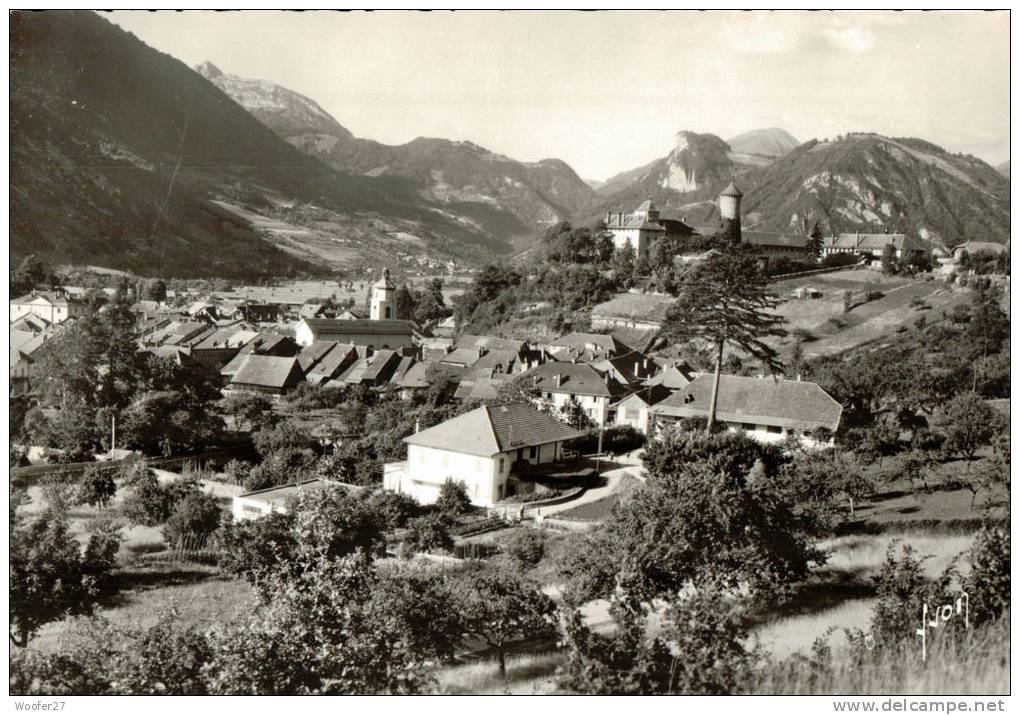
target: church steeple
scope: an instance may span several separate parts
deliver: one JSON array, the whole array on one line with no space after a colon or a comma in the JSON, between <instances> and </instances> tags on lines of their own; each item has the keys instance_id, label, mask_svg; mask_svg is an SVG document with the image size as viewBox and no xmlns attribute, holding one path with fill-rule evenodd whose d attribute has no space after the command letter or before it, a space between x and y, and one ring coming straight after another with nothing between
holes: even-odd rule
<instances>
[{"instance_id":1,"label":"church steeple","mask_svg":"<svg viewBox=\"0 0 1020 715\"><path fill-rule=\"evenodd\" d=\"M396 318L396 288L390 278L389 269L384 269L381 278L371 288L370 316L371 320L388 320Z\"/></svg>"}]
</instances>

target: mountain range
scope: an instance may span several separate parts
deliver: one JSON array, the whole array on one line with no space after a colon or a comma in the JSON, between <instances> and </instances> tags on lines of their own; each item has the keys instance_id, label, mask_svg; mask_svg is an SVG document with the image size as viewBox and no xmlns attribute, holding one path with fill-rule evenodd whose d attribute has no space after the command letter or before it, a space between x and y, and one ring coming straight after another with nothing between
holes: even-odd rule
<instances>
[{"instance_id":1,"label":"mountain range","mask_svg":"<svg viewBox=\"0 0 1020 715\"><path fill-rule=\"evenodd\" d=\"M231 76L207 61L194 70L90 12L12 13L10 26L11 259L32 253L60 262L90 263L155 275L248 277L257 275L323 271L339 266L390 263L426 256L478 262L533 245L545 227L562 219L582 223L600 218L608 210L632 210L647 198L701 226L717 220L716 195L733 179L744 192L745 227L797 232L818 222L824 231L907 230L948 245L969 239L1006 241L1009 234L1009 181L999 171L973 157L950 153L923 140L859 134L801 144L781 128L754 130L725 141L713 134L680 131L666 156L610 178L595 190L560 159L520 162L469 142L422 137L396 147L357 137L312 99L269 81Z\"/></svg>"},{"instance_id":2,"label":"mountain range","mask_svg":"<svg viewBox=\"0 0 1020 715\"><path fill-rule=\"evenodd\" d=\"M631 210L648 197L666 211L696 225L714 226L719 218L715 197L732 179L743 192L743 225L747 228L784 232L806 232L817 223L825 234L856 231L907 231L937 245L952 246L967 240L1008 241L1010 228L1009 181L1000 172L975 157L950 153L932 143L913 138L890 138L871 133L849 134L830 141L809 140L772 159L759 152L772 144L758 141L762 135L752 136L756 144L736 142L746 151L735 151L733 145L713 135L679 132L672 151L664 158L612 178L598 190L602 198L586 216L592 221L612 210Z\"/></svg>"},{"instance_id":3,"label":"mountain range","mask_svg":"<svg viewBox=\"0 0 1020 715\"><path fill-rule=\"evenodd\" d=\"M395 146L358 138L310 99L271 82L226 74L209 62L204 62L195 69L289 143L341 173L376 177L391 176L413 179L423 198L442 206L461 220L476 222L480 228L510 242L529 236L558 221L567 220L594 200L594 191L564 162L553 158L531 163L519 162L467 141L420 137L408 143Z\"/></svg>"}]
</instances>

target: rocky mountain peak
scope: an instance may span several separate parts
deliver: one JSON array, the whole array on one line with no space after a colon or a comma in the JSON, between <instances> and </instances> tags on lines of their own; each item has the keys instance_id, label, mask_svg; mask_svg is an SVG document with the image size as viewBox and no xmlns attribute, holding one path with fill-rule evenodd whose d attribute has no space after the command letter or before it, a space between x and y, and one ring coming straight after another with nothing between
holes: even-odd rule
<instances>
[{"instance_id":1,"label":"rocky mountain peak","mask_svg":"<svg viewBox=\"0 0 1020 715\"><path fill-rule=\"evenodd\" d=\"M224 73L216 66L208 60L201 63L194 68L196 72L197 72L208 79L212 80L219 77L222 77Z\"/></svg>"}]
</instances>

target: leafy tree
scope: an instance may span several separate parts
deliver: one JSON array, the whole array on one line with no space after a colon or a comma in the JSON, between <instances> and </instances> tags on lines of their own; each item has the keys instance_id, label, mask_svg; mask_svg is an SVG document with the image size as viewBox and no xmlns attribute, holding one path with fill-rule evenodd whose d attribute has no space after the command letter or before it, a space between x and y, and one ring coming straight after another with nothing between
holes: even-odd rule
<instances>
[{"instance_id":1,"label":"leafy tree","mask_svg":"<svg viewBox=\"0 0 1020 715\"><path fill-rule=\"evenodd\" d=\"M621 282L622 286L628 288L633 285L633 278L635 274L637 261L635 250L629 242L621 248L617 250L612 263L612 267L617 278Z\"/></svg>"},{"instance_id":2,"label":"leafy tree","mask_svg":"<svg viewBox=\"0 0 1020 715\"><path fill-rule=\"evenodd\" d=\"M400 621L387 611L382 612L371 605L374 574L364 555L347 555L336 560L317 558L292 577L272 579L268 585L271 594L263 606L211 635L213 655L208 669L210 692L229 694L356 694L377 693L405 694L422 692L427 685L426 655L413 650L410 639L393 626Z\"/></svg>"},{"instance_id":3,"label":"leafy tree","mask_svg":"<svg viewBox=\"0 0 1020 715\"><path fill-rule=\"evenodd\" d=\"M308 431L299 426L293 421L285 421L271 427L265 426L252 434L252 440L257 451L264 457L273 453L287 450L313 452L317 446L317 442Z\"/></svg>"},{"instance_id":4,"label":"leafy tree","mask_svg":"<svg viewBox=\"0 0 1020 715\"><path fill-rule=\"evenodd\" d=\"M555 631L553 617L555 606L551 599L542 592L537 585L513 571L478 562L471 562L453 574L451 583L452 607L457 610L463 620L463 635L480 639L496 651L500 676L506 678L505 652L508 645L516 640L550 637Z\"/></svg>"},{"instance_id":5,"label":"leafy tree","mask_svg":"<svg viewBox=\"0 0 1020 715\"><path fill-rule=\"evenodd\" d=\"M590 694L661 694L710 695L732 694L751 677L765 656L760 650L746 645L750 639L745 609L724 592L700 590L668 598L663 625L658 635L650 636L647 619L617 601L610 610L617 627L611 635L594 634L585 624L577 611L568 611L565 628L567 657L559 678L560 686L571 692Z\"/></svg>"},{"instance_id":6,"label":"leafy tree","mask_svg":"<svg viewBox=\"0 0 1020 715\"><path fill-rule=\"evenodd\" d=\"M208 537L219 527L223 512L214 497L201 491L192 491L184 496L177 504L162 531L169 544L183 546L193 544L204 545Z\"/></svg>"},{"instance_id":7,"label":"leafy tree","mask_svg":"<svg viewBox=\"0 0 1020 715\"><path fill-rule=\"evenodd\" d=\"M533 568L538 565L545 553L546 536L544 531L539 529L519 528L512 533L505 546L507 555L523 570Z\"/></svg>"},{"instance_id":8,"label":"leafy tree","mask_svg":"<svg viewBox=\"0 0 1020 715\"><path fill-rule=\"evenodd\" d=\"M449 533L447 520L442 514L433 513L410 519L407 525L406 543L412 547L415 551L428 552L439 550L448 550L452 548L454 542Z\"/></svg>"},{"instance_id":9,"label":"leafy tree","mask_svg":"<svg viewBox=\"0 0 1020 715\"><path fill-rule=\"evenodd\" d=\"M448 478L440 488L438 496L433 507L440 513L448 517L455 517L469 512L471 508L471 502L466 488L463 482Z\"/></svg>"},{"instance_id":10,"label":"leafy tree","mask_svg":"<svg viewBox=\"0 0 1020 715\"><path fill-rule=\"evenodd\" d=\"M263 593L264 584L273 576L279 572L289 573L296 568L298 545L294 529L295 519L294 514L275 511L262 517L223 524L216 535L219 550L218 567L225 573L246 578L259 593Z\"/></svg>"},{"instance_id":11,"label":"leafy tree","mask_svg":"<svg viewBox=\"0 0 1020 715\"><path fill-rule=\"evenodd\" d=\"M396 311L396 319L409 320L415 317L415 300L406 284L402 284L395 293Z\"/></svg>"},{"instance_id":12,"label":"leafy tree","mask_svg":"<svg viewBox=\"0 0 1020 715\"><path fill-rule=\"evenodd\" d=\"M43 625L70 615L90 613L114 564L113 557L119 545L117 537L108 533L92 534L84 550L71 533L65 514L50 508L25 522L17 514L12 522L10 536L10 593L9 618L11 643L23 648Z\"/></svg>"},{"instance_id":13,"label":"leafy tree","mask_svg":"<svg viewBox=\"0 0 1020 715\"><path fill-rule=\"evenodd\" d=\"M378 516L386 531L392 531L406 525L409 520L420 513L421 507L414 498L408 495L381 489L376 489L368 499L369 506Z\"/></svg>"},{"instance_id":14,"label":"leafy tree","mask_svg":"<svg viewBox=\"0 0 1020 715\"><path fill-rule=\"evenodd\" d=\"M978 449L983 446L990 444L1000 420L999 416L987 403L975 393L969 391L954 398L937 414L935 424L945 437L945 449L951 453L958 453L966 459L969 467Z\"/></svg>"},{"instance_id":15,"label":"leafy tree","mask_svg":"<svg viewBox=\"0 0 1020 715\"><path fill-rule=\"evenodd\" d=\"M222 419L208 409L209 405L184 392L175 391L141 393L124 411L118 426L125 446L142 451L146 454L170 456L177 453L199 449L215 443L221 437L224 427Z\"/></svg>"},{"instance_id":16,"label":"leafy tree","mask_svg":"<svg viewBox=\"0 0 1020 715\"><path fill-rule=\"evenodd\" d=\"M167 287L165 282L161 279L155 278L145 282L140 294L141 299L146 300L162 302L166 300L167 296Z\"/></svg>"},{"instance_id":17,"label":"leafy tree","mask_svg":"<svg viewBox=\"0 0 1020 715\"><path fill-rule=\"evenodd\" d=\"M645 485L633 492L627 501L616 506L596 539L601 548L589 554L589 564L572 561L565 570L572 597L583 600L608 596L619 586L647 605L663 593L676 593L687 584L727 588L746 586L751 593L774 593L807 576L810 564L820 562L821 554L809 544L808 537L819 531L814 513L795 511L783 481L779 478L776 452L739 435L702 436L667 434L664 439L647 447L645 465L649 475ZM616 574L612 582L604 574ZM589 572L603 575L593 579Z\"/></svg>"},{"instance_id":18,"label":"leafy tree","mask_svg":"<svg viewBox=\"0 0 1020 715\"><path fill-rule=\"evenodd\" d=\"M986 290L979 290L973 299L965 332L974 347L974 357L986 358L990 355L999 351L1004 341L1009 338L1010 330L1009 318L999 305L997 292Z\"/></svg>"},{"instance_id":19,"label":"leafy tree","mask_svg":"<svg viewBox=\"0 0 1020 715\"><path fill-rule=\"evenodd\" d=\"M77 499L79 503L99 506L105 508L116 494L117 487L113 475L113 470L93 465L86 470L79 485Z\"/></svg>"},{"instance_id":20,"label":"leafy tree","mask_svg":"<svg viewBox=\"0 0 1020 715\"><path fill-rule=\"evenodd\" d=\"M663 330L667 337L676 341L703 340L710 342L715 348L715 373L707 427L709 433L715 422L718 391L724 351L727 344L737 347L757 359L773 373L781 371L782 365L775 350L764 342L762 338L784 336L787 332L781 328L784 319L772 312L780 302L779 298L768 292L767 276L760 270L754 255L737 248L718 253L691 268L680 280L677 299L666 313Z\"/></svg>"},{"instance_id":21,"label":"leafy tree","mask_svg":"<svg viewBox=\"0 0 1020 715\"><path fill-rule=\"evenodd\" d=\"M243 392L239 393L233 393L224 400L222 407L223 413L233 418L236 426L247 425L250 430L261 430L269 428L275 423L272 402L266 397L256 393Z\"/></svg>"},{"instance_id":22,"label":"leafy tree","mask_svg":"<svg viewBox=\"0 0 1020 715\"><path fill-rule=\"evenodd\" d=\"M985 527L978 534L970 553L971 571L965 583L965 590L969 595L971 617L976 625L997 619L1009 610L1011 601L1011 550L1009 530L1001 527Z\"/></svg>"}]
</instances>

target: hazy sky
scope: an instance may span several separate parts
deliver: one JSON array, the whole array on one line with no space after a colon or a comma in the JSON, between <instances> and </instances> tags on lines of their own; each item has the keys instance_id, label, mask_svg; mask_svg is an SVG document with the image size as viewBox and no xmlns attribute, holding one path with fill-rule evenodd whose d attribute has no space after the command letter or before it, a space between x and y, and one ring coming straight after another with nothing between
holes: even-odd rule
<instances>
[{"instance_id":1,"label":"hazy sky","mask_svg":"<svg viewBox=\"0 0 1020 715\"><path fill-rule=\"evenodd\" d=\"M746 130L774 126L785 128L801 141L857 130L918 137L998 163L1009 157L1009 16L1007 12L460 12L289 13L283 12L119 12L111 18L148 44L191 65L208 59L226 73L271 80L312 98L357 136L396 145L422 135L469 141L520 160L563 158L584 178L603 179L667 154L679 129L716 133L725 139Z\"/></svg>"}]
</instances>

